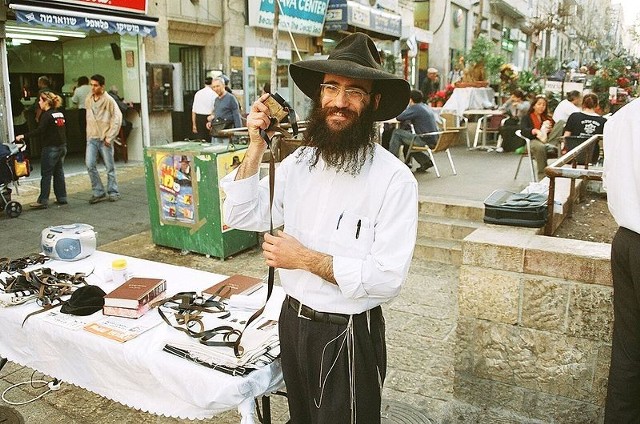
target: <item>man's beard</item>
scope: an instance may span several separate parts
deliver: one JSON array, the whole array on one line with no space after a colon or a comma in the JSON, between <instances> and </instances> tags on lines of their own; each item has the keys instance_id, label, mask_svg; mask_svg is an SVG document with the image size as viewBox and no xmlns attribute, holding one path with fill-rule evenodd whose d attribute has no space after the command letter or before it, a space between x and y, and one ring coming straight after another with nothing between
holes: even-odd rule
<instances>
[{"instance_id":1,"label":"man's beard","mask_svg":"<svg viewBox=\"0 0 640 424\"><path fill-rule=\"evenodd\" d=\"M374 145L373 138L375 131L373 114L374 110L372 103L367 104L359 116L354 112L346 108L322 107L319 101L315 101L309 117L302 144L308 146L317 148L309 161L310 169L316 166L321 156L328 166L334 168L338 171L345 172L355 176L360 172L367 159L373 159ZM332 130L327 123L327 117L338 111L351 120L345 127L339 130ZM298 158L302 159L305 148L303 148Z\"/></svg>"}]
</instances>

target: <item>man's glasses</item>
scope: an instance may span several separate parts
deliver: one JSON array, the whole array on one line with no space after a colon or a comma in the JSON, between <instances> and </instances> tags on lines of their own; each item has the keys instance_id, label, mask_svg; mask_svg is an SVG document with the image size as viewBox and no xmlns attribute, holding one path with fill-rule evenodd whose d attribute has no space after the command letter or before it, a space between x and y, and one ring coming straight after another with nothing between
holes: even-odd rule
<instances>
[{"instance_id":1,"label":"man's glasses","mask_svg":"<svg viewBox=\"0 0 640 424\"><path fill-rule=\"evenodd\" d=\"M321 92L326 98L330 100L335 98L339 95L341 91L344 91L346 97L349 101L356 102L363 102L365 97L372 93L356 88L346 88L332 84L320 83Z\"/></svg>"}]
</instances>

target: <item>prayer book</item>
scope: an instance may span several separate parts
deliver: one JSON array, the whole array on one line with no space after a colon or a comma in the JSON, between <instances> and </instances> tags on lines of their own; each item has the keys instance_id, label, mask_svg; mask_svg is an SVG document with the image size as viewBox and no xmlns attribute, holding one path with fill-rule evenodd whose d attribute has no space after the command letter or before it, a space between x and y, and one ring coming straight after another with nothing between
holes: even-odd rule
<instances>
[{"instance_id":1,"label":"prayer book","mask_svg":"<svg viewBox=\"0 0 640 424\"><path fill-rule=\"evenodd\" d=\"M136 308L127 308L111 306L103 306L103 314L109 316L115 316L127 318L138 318L145 314L153 307L155 302L162 300L165 296L165 291L163 291L154 298L145 303L140 305Z\"/></svg>"},{"instance_id":2,"label":"prayer book","mask_svg":"<svg viewBox=\"0 0 640 424\"><path fill-rule=\"evenodd\" d=\"M136 309L148 303L166 290L166 280L158 278L152 278L132 277L126 281L121 285L105 296L105 307L114 307Z\"/></svg>"},{"instance_id":3,"label":"prayer book","mask_svg":"<svg viewBox=\"0 0 640 424\"><path fill-rule=\"evenodd\" d=\"M228 299L233 295L240 294L249 294L254 290L258 289L263 280L262 279L239 274L235 274L216 284L202 291L203 295L216 296L221 298Z\"/></svg>"}]
</instances>

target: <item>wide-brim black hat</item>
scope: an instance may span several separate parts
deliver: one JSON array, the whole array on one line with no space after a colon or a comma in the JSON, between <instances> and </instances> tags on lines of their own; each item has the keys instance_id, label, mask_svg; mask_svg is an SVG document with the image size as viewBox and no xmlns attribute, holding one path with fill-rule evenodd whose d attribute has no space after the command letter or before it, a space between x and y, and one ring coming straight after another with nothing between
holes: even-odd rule
<instances>
[{"instance_id":1,"label":"wide-brim black hat","mask_svg":"<svg viewBox=\"0 0 640 424\"><path fill-rule=\"evenodd\" d=\"M373 80L373 91L380 94L381 98L377 109L374 113L374 119L378 121L394 118L402 112L408 104L410 92L410 86L407 81L388 72L382 68L379 52L371 38L362 33L355 33L348 36L338 43L326 60L307 60L294 63L289 66L290 75L302 92L312 99L316 96L325 74L333 74L351 78Z\"/></svg>"}]
</instances>

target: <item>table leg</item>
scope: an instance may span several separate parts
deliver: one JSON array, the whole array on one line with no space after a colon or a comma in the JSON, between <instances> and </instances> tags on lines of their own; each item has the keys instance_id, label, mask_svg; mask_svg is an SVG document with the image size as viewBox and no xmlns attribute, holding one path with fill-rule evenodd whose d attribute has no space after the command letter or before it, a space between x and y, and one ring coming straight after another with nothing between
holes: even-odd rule
<instances>
[{"instance_id":1,"label":"table leg","mask_svg":"<svg viewBox=\"0 0 640 424\"><path fill-rule=\"evenodd\" d=\"M0 357L0 370L4 367L7 362L7 359L3 357Z\"/></svg>"}]
</instances>

